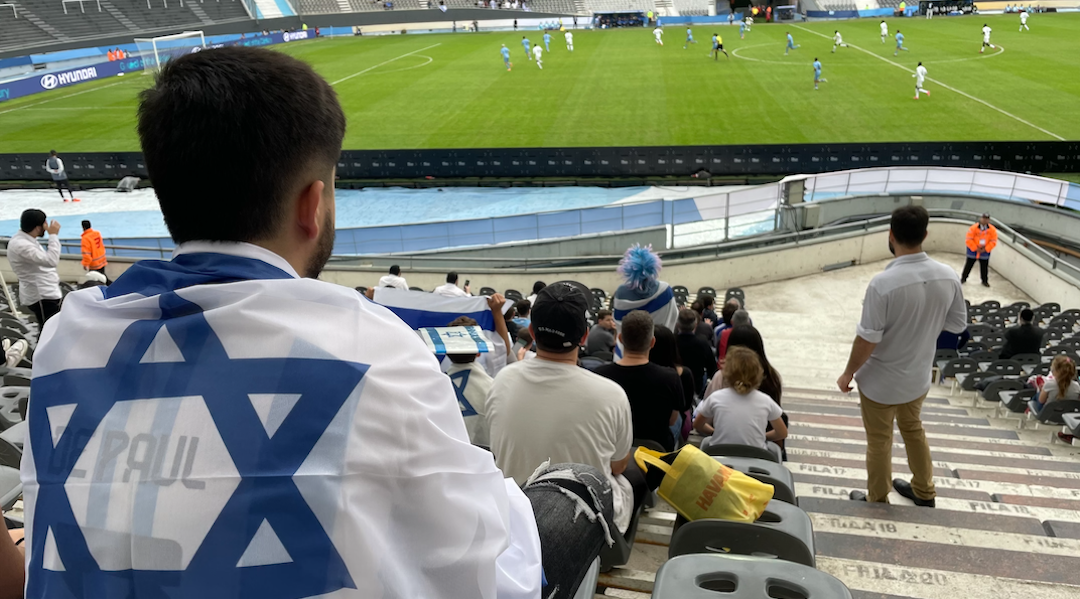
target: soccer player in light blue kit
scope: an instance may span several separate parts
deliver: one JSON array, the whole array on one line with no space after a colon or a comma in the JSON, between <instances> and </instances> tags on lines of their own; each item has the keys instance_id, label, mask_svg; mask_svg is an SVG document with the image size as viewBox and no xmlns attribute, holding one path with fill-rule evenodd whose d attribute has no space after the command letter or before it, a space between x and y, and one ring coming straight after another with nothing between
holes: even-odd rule
<instances>
[{"instance_id":1,"label":"soccer player in light blue kit","mask_svg":"<svg viewBox=\"0 0 1080 599\"><path fill-rule=\"evenodd\" d=\"M687 34L686 40L684 44L684 49L688 49L687 48L689 44L694 44L698 43L694 40L691 27L686 30L686 36Z\"/></svg>"},{"instance_id":2,"label":"soccer player in light blue kit","mask_svg":"<svg viewBox=\"0 0 1080 599\"><path fill-rule=\"evenodd\" d=\"M531 42L527 38L523 36L522 40L522 44L526 53L527 59L532 60L531 47Z\"/></svg>"},{"instance_id":3,"label":"soccer player in light blue kit","mask_svg":"<svg viewBox=\"0 0 1080 599\"><path fill-rule=\"evenodd\" d=\"M551 34L545 31L544 36L543 34L543 39L545 47L545 51L550 52L550 48L549 46L551 39Z\"/></svg>"},{"instance_id":4,"label":"soccer player in light blue kit","mask_svg":"<svg viewBox=\"0 0 1080 599\"><path fill-rule=\"evenodd\" d=\"M817 90L819 81L822 82L827 82L827 79L821 77L822 66L818 58L815 57L813 64L814 72L814 89Z\"/></svg>"},{"instance_id":5,"label":"soccer player in light blue kit","mask_svg":"<svg viewBox=\"0 0 1080 599\"><path fill-rule=\"evenodd\" d=\"M792 35L788 31L787 36L787 44L785 50L785 55L787 55L791 49L796 49L800 47L800 46L794 44Z\"/></svg>"},{"instance_id":6,"label":"soccer player in light blue kit","mask_svg":"<svg viewBox=\"0 0 1080 599\"><path fill-rule=\"evenodd\" d=\"M899 51L909 51L909 49L903 46L904 39L904 35L898 29L895 36L896 42L896 49L894 52L894 56L897 56Z\"/></svg>"},{"instance_id":7,"label":"soccer player in light blue kit","mask_svg":"<svg viewBox=\"0 0 1080 599\"><path fill-rule=\"evenodd\" d=\"M744 39L745 37L745 32L747 28L747 24L745 20L745 19L741 21L740 22L740 39Z\"/></svg>"},{"instance_id":8,"label":"soccer player in light blue kit","mask_svg":"<svg viewBox=\"0 0 1080 599\"><path fill-rule=\"evenodd\" d=\"M502 55L504 61L505 67L506 65L508 71L510 71L512 67L512 63L510 61L510 52L508 48L503 44L500 51Z\"/></svg>"}]
</instances>

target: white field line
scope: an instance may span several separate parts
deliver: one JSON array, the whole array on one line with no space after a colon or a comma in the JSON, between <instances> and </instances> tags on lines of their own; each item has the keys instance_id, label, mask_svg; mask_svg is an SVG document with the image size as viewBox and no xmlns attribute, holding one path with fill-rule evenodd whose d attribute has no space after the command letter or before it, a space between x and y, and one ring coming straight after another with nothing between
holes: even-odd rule
<instances>
[{"instance_id":1,"label":"white field line","mask_svg":"<svg viewBox=\"0 0 1080 599\"><path fill-rule=\"evenodd\" d=\"M427 47L412 51L367 68L335 81L330 84L332 85L336 85L371 71L385 65L406 57L441 45L441 43L437 43Z\"/></svg>"},{"instance_id":2,"label":"white field line","mask_svg":"<svg viewBox=\"0 0 1080 599\"><path fill-rule=\"evenodd\" d=\"M939 80L933 79L928 77L927 79L946 89L979 103L1021 123L1035 129L1060 141L1065 141L1065 138L1038 126L1020 117L1006 111L985 101L944 83ZM853 48L870 55L905 71L911 73L915 71L900 64L855 45L849 43L849 47ZM832 39L831 37L797 25L791 26L826 39Z\"/></svg>"},{"instance_id":3,"label":"white field line","mask_svg":"<svg viewBox=\"0 0 1080 599\"><path fill-rule=\"evenodd\" d=\"M43 100L39 102L28 104L5 110L0 111L0 115L16 111L58 100L69 98L83 94L97 91L125 83L134 79L126 79L128 80L118 82L103 86L90 89L85 89L81 91L66 95Z\"/></svg>"}]
</instances>

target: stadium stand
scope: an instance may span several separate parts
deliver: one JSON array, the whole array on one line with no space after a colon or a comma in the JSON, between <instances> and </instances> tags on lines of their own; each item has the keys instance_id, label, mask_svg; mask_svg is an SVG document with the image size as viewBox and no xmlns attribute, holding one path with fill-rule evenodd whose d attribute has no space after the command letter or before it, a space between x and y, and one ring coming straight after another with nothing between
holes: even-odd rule
<instances>
[{"instance_id":1,"label":"stadium stand","mask_svg":"<svg viewBox=\"0 0 1080 599\"><path fill-rule=\"evenodd\" d=\"M308 15L319 14L334 14L343 12L342 8L336 0L299 0L297 7L300 13Z\"/></svg>"},{"instance_id":2,"label":"stadium stand","mask_svg":"<svg viewBox=\"0 0 1080 599\"><path fill-rule=\"evenodd\" d=\"M711 3L701 0L674 0L674 6L677 13L682 16L704 16L708 15L708 10Z\"/></svg>"}]
</instances>

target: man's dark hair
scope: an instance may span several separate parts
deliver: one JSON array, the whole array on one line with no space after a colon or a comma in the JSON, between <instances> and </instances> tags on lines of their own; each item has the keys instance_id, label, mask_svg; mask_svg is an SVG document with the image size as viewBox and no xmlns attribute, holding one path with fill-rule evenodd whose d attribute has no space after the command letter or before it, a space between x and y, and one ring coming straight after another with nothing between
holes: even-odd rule
<instances>
[{"instance_id":1,"label":"man's dark hair","mask_svg":"<svg viewBox=\"0 0 1080 599\"><path fill-rule=\"evenodd\" d=\"M921 245L927 234L929 215L925 208L918 206L904 206L896 209L892 214L890 225L893 236L898 243L907 247L913 247Z\"/></svg>"},{"instance_id":2,"label":"man's dark hair","mask_svg":"<svg viewBox=\"0 0 1080 599\"><path fill-rule=\"evenodd\" d=\"M339 157L345 130L345 118L333 88L307 64L280 52L245 47L229 47L188 54L167 62L150 88L141 92L137 127L146 164L169 232L176 243L195 240L256 242L274 235L285 219L288 199L317 177L333 189L333 169Z\"/></svg>"},{"instance_id":3,"label":"man's dark hair","mask_svg":"<svg viewBox=\"0 0 1080 599\"><path fill-rule=\"evenodd\" d=\"M456 284L460 276L455 272L449 272L446 277L446 282L449 283Z\"/></svg>"},{"instance_id":4,"label":"man's dark hair","mask_svg":"<svg viewBox=\"0 0 1080 599\"><path fill-rule=\"evenodd\" d=\"M613 311L604 309L597 311L596 315L597 321L603 320L609 316L613 316Z\"/></svg>"},{"instance_id":5,"label":"man's dark hair","mask_svg":"<svg viewBox=\"0 0 1080 599\"><path fill-rule=\"evenodd\" d=\"M83 220L81 223L82 227L84 231L90 229L91 227L91 222L88 220Z\"/></svg>"},{"instance_id":6,"label":"man's dark hair","mask_svg":"<svg viewBox=\"0 0 1080 599\"><path fill-rule=\"evenodd\" d=\"M710 310L714 308L715 304L715 299L713 295L707 294L703 294L698 297L698 300L701 302L705 310Z\"/></svg>"},{"instance_id":7,"label":"man's dark hair","mask_svg":"<svg viewBox=\"0 0 1080 599\"><path fill-rule=\"evenodd\" d=\"M57 151L55 150L50 150L50 156L55 156L57 155Z\"/></svg>"},{"instance_id":8,"label":"man's dark hair","mask_svg":"<svg viewBox=\"0 0 1080 599\"><path fill-rule=\"evenodd\" d=\"M517 312L520 316L524 318L528 317L531 309L531 303L527 300L520 300L514 306Z\"/></svg>"},{"instance_id":9,"label":"man's dark hair","mask_svg":"<svg viewBox=\"0 0 1080 599\"><path fill-rule=\"evenodd\" d=\"M694 311L687 308L683 308L679 310L677 322L677 328L679 333L691 333L695 331L698 320L698 314Z\"/></svg>"},{"instance_id":10,"label":"man's dark hair","mask_svg":"<svg viewBox=\"0 0 1080 599\"><path fill-rule=\"evenodd\" d=\"M476 354L447 354L447 356L452 363L459 364L465 364L474 362L476 358ZM476 320L470 317L464 316L460 316L447 325L448 327L471 326L479 326Z\"/></svg>"},{"instance_id":11,"label":"man's dark hair","mask_svg":"<svg viewBox=\"0 0 1080 599\"><path fill-rule=\"evenodd\" d=\"M626 351L637 353L645 353L649 352L654 333L654 323L650 314L642 310L636 310L631 312L622 320L621 335L624 347Z\"/></svg>"},{"instance_id":12,"label":"man's dark hair","mask_svg":"<svg viewBox=\"0 0 1080 599\"><path fill-rule=\"evenodd\" d=\"M1031 323L1034 318L1034 312L1028 308L1022 309L1019 314L1019 317L1022 322Z\"/></svg>"},{"instance_id":13,"label":"man's dark hair","mask_svg":"<svg viewBox=\"0 0 1080 599\"><path fill-rule=\"evenodd\" d=\"M532 294L534 295L539 293L540 290L547 286L543 281L536 281L533 286Z\"/></svg>"},{"instance_id":14,"label":"man's dark hair","mask_svg":"<svg viewBox=\"0 0 1080 599\"><path fill-rule=\"evenodd\" d=\"M389 270L389 274L396 276L400 275L401 270L399 265L392 265Z\"/></svg>"},{"instance_id":15,"label":"man's dark hair","mask_svg":"<svg viewBox=\"0 0 1080 599\"><path fill-rule=\"evenodd\" d=\"M729 300L722 306L721 317L724 323L730 326L734 313L741 308L735 300Z\"/></svg>"},{"instance_id":16,"label":"man's dark hair","mask_svg":"<svg viewBox=\"0 0 1080 599\"><path fill-rule=\"evenodd\" d=\"M36 228L45 224L47 219L46 214L42 211L38 209L27 209L22 214L20 220L20 227L23 232L29 233Z\"/></svg>"}]
</instances>

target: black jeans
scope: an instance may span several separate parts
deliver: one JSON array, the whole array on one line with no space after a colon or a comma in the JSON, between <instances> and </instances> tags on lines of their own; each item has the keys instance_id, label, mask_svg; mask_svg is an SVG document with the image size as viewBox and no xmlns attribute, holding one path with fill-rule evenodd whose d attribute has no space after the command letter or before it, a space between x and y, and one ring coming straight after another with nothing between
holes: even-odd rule
<instances>
[{"instance_id":1,"label":"black jeans","mask_svg":"<svg viewBox=\"0 0 1080 599\"><path fill-rule=\"evenodd\" d=\"M46 321L60 311L60 300L54 299L43 299L36 303L27 306L33 313L39 325L43 326Z\"/></svg>"},{"instance_id":2,"label":"black jeans","mask_svg":"<svg viewBox=\"0 0 1080 599\"><path fill-rule=\"evenodd\" d=\"M981 278L983 283L988 283L988 269L989 255L985 258L979 259L968 257L961 277L963 281L966 281L976 261L979 261Z\"/></svg>"},{"instance_id":3,"label":"black jeans","mask_svg":"<svg viewBox=\"0 0 1080 599\"><path fill-rule=\"evenodd\" d=\"M68 179L64 179L60 180L54 180L54 184L56 184L58 191L62 199L64 197L63 190L66 189L70 197L73 198L73 193L70 185Z\"/></svg>"},{"instance_id":4,"label":"black jeans","mask_svg":"<svg viewBox=\"0 0 1080 599\"><path fill-rule=\"evenodd\" d=\"M612 543L613 535L619 534L614 524L612 491L604 475L594 468L579 464L556 464L539 473L523 487L523 492L531 501L540 537L543 569L547 583L541 592L544 598L568 599L574 596L587 571L603 547Z\"/></svg>"}]
</instances>

